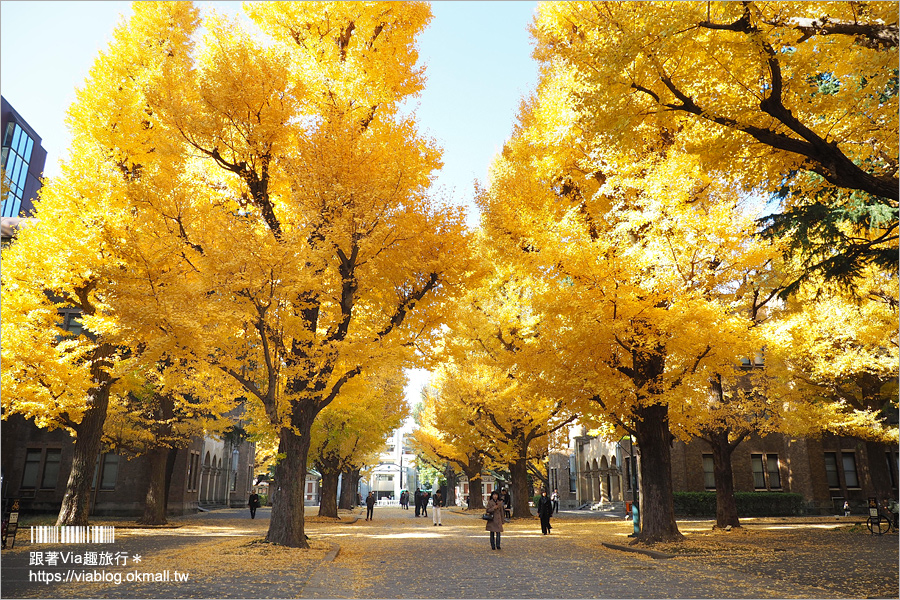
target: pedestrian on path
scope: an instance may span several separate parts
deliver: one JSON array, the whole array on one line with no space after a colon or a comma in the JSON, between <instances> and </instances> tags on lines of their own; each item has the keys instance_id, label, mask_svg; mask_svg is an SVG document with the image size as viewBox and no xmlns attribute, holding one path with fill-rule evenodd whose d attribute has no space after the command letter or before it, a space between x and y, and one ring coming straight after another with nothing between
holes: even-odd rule
<instances>
[{"instance_id":1,"label":"pedestrian on path","mask_svg":"<svg viewBox=\"0 0 900 600\"><path fill-rule=\"evenodd\" d=\"M507 520L511 519L511 497L506 487L504 487L500 496L503 502L504 508L504 513Z\"/></svg>"},{"instance_id":2,"label":"pedestrian on path","mask_svg":"<svg viewBox=\"0 0 900 600\"><path fill-rule=\"evenodd\" d=\"M428 503L430 499L430 492L427 491L423 491L422 496L422 505L421 510L423 518L428 516L427 511Z\"/></svg>"},{"instance_id":3,"label":"pedestrian on path","mask_svg":"<svg viewBox=\"0 0 900 600\"><path fill-rule=\"evenodd\" d=\"M486 507L486 513L491 514L493 519L486 521L485 529L490 532L490 541L492 549L500 550L501 532L503 531L504 509L504 505L500 498L499 491L492 491Z\"/></svg>"},{"instance_id":4,"label":"pedestrian on path","mask_svg":"<svg viewBox=\"0 0 900 600\"><path fill-rule=\"evenodd\" d=\"M250 509L251 519L255 519L255 515L257 510L260 506L260 500L259 496L256 492L250 493L248 505Z\"/></svg>"},{"instance_id":5,"label":"pedestrian on path","mask_svg":"<svg viewBox=\"0 0 900 600\"><path fill-rule=\"evenodd\" d=\"M444 501L441 493L438 489L433 498L433 522L434 526L442 526L441 517L441 509L444 505Z\"/></svg>"},{"instance_id":6,"label":"pedestrian on path","mask_svg":"<svg viewBox=\"0 0 900 600\"><path fill-rule=\"evenodd\" d=\"M845 501L843 506L844 516L849 518L850 514L850 506L848 501Z\"/></svg>"},{"instance_id":7,"label":"pedestrian on path","mask_svg":"<svg viewBox=\"0 0 900 600\"><path fill-rule=\"evenodd\" d=\"M559 509L559 498L558 489L554 489L554 490L551 496L551 500L553 505L553 512L558 515Z\"/></svg>"},{"instance_id":8,"label":"pedestrian on path","mask_svg":"<svg viewBox=\"0 0 900 600\"><path fill-rule=\"evenodd\" d=\"M546 490L542 490L538 503L537 509L541 524L542 534L547 535L549 534L551 529L550 518L553 513L553 502L548 498Z\"/></svg>"},{"instance_id":9,"label":"pedestrian on path","mask_svg":"<svg viewBox=\"0 0 900 600\"><path fill-rule=\"evenodd\" d=\"M369 521L373 520L375 501L374 491L370 491L366 499L367 514L366 521Z\"/></svg>"},{"instance_id":10,"label":"pedestrian on path","mask_svg":"<svg viewBox=\"0 0 900 600\"><path fill-rule=\"evenodd\" d=\"M422 494L421 489L417 487L414 494L415 510L415 517L420 517L421 508Z\"/></svg>"}]
</instances>

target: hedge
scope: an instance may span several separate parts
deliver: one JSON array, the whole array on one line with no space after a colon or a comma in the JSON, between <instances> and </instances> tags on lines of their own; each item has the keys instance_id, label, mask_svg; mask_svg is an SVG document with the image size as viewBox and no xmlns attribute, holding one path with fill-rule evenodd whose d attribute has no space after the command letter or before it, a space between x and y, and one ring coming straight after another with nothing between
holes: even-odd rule
<instances>
[{"instance_id":1,"label":"hedge","mask_svg":"<svg viewBox=\"0 0 900 600\"><path fill-rule=\"evenodd\" d=\"M804 514L804 499L800 494L780 492L735 492L735 498L739 517L786 516ZM687 516L716 516L716 494L713 490L702 492L674 492L674 507L676 515Z\"/></svg>"}]
</instances>

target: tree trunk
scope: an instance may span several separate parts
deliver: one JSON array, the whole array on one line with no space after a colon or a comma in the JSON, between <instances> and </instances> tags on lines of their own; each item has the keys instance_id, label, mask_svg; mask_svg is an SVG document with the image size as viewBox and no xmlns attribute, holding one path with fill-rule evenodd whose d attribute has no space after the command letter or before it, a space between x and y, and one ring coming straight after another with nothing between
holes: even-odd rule
<instances>
[{"instance_id":1,"label":"tree trunk","mask_svg":"<svg viewBox=\"0 0 900 600\"><path fill-rule=\"evenodd\" d=\"M672 436L668 424L668 406L659 404L640 407L634 411L636 440L640 455L641 485L639 507L640 511L641 531L634 542L650 543L678 541L684 539L675 522L673 488L671 474L671 448Z\"/></svg>"},{"instance_id":2,"label":"tree trunk","mask_svg":"<svg viewBox=\"0 0 900 600\"><path fill-rule=\"evenodd\" d=\"M476 510L482 510L485 508L483 496L483 485L480 468L475 474L466 473L469 481L469 508Z\"/></svg>"},{"instance_id":3,"label":"tree trunk","mask_svg":"<svg viewBox=\"0 0 900 600\"><path fill-rule=\"evenodd\" d=\"M715 483L716 487L716 527L723 528L729 526L740 527L734 491L733 473L731 459L735 446L730 445L728 439L729 433L725 431L718 431L711 435L707 441L711 442L713 454Z\"/></svg>"},{"instance_id":4,"label":"tree trunk","mask_svg":"<svg viewBox=\"0 0 900 600\"><path fill-rule=\"evenodd\" d=\"M97 385L89 391L88 400L89 407L84 413L81 421L75 428L76 433L72 467L56 525L88 526L89 500L96 463L100 452L102 435L108 408L110 387L113 381L106 369L109 365L107 360L113 353L113 347L107 344L100 344L92 354L92 376Z\"/></svg>"},{"instance_id":5,"label":"tree trunk","mask_svg":"<svg viewBox=\"0 0 900 600\"><path fill-rule=\"evenodd\" d=\"M322 479L319 510L318 516L325 517L338 518L338 507L337 503L338 487L338 480L341 472L336 468L321 463L317 463Z\"/></svg>"},{"instance_id":6,"label":"tree trunk","mask_svg":"<svg viewBox=\"0 0 900 600\"><path fill-rule=\"evenodd\" d=\"M283 457L275 467L274 479L275 495L267 537L268 542L290 547L309 548L304 529L304 492L307 470L307 461L310 443L311 418L298 424L295 419L294 428L282 427L279 433L279 452ZM295 411L300 411L299 407L295 407Z\"/></svg>"},{"instance_id":7,"label":"tree trunk","mask_svg":"<svg viewBox=\"0 0 900 600\"><path fill-rule=\"evenodd\" d=\"M445 499L445 506L455 506L457 502L456 497L456 486L458 482L457 474L453 468L448 463L446 471L447 491Z\"/></svg>"},{"instance_id":8,"label":"tree trunk","mask_svg":"<svg viewBox=\"0 0 900 600\"><path fill-rule=\"evenodd\" d=\"M149 477L148 486L145 498L145 508L140 523L148 525L162 525L167 523L166 514L166 497L165 499L167 457L170 449L162 446L156 446L146 454L149 465Z\"/></svg>"},{"instance_id":9,"label":"tree trunk","mask_svg":"<svg viewBox=\"0 0 900 600\"><path fill-rule=\"evenodd\" d=\"M520 456L514 461L509 466L511 476L512 518L524 518L533 516L529 507L529 491L526 454L524 450L520 448Z\"/></svg>"},{"instance_id":10,"label":"tree trunk","mask_svg":"<svg viewBox=\"0 0 900 600\"><path fill-rule=\"evenodd\" d=\"M165 487L164 501L166 513L167 515L169 497L171 488L171 484L175 469L178 452L178 447L173 447L169 449L166 462Z\"/></svg>"},{"instance_id":11,"label":"tree trunk","mask_svg":"<svg viewBox=\"0 0 900 600\"><path fill-rule=\"evenodd\" d=\"M356 490L352 484L354 480L352 469L347 469L341 472L341 488L338 508L346 510L350 510L356 506Z\"/></svg>"},{"instance_id":12,"label":"tree trunk","mask_svg":"<svg viewBox=\"0 0 900 600\"><path fill-rule=\"evenodd\" d=\"M154 399L156 403L156 410L154 427L156 445L149 450L147 454L149 465L149 478L147 492L145 498L145 508L141 523L151 525L161 525L167 523L166 515L167 483L166 472L169 460L169 449L164 444L171 439L172 431L172 422L174 415L174 398L166 394L157 394Z\"/></svg>"},{"instance_id":13,"label":"tree trunk","mask_svg":"<svg viewBox=\"0 0 900 600\"><path fill-rule=\"evenodd\" d=\"M354 500L353 505L356 506L360 504L361 502L358 491L361 478L361 468L357 468L352 471L352 479L351 477L352 485L352 491Z\"/></svg>"}]
</instances>

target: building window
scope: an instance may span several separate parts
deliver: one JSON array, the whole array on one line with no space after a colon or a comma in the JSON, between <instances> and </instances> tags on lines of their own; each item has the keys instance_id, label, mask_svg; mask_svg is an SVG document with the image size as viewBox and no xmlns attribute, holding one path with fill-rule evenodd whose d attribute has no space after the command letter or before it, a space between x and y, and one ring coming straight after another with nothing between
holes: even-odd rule
<instances>
[{"instance_id":1,"label":"building window","mask_svg":"<svg viewBox=\"0 0 900 600\"><path fill-rule=\"evenodd\" d=\"M56 489L60 470L61 449L47 449L45 455L42 480L41 481L41 489Z\"/></svg>"},{"instance_id":2,"label":"building window","mask_svg":"<svg viewBox=\"0 0 900 600\"><path fill-rule=\"evenodd\" d=\"M766 458L768 485L769 489L781 489L781 484L778 454L767 454Z\"/></svg>"},{"instance_id":3,"label":"building window","mask_svg":"<svg viewBox=\"0 0 900 600\"><path fill-rule=\"evenodd\" d=\"M100 490L114 490L117 477L119 462L119 455L107 453L102 458L100 485Z\"/></svg>"},{"instance_id":4,"label":"building window","mask_svg":"<svg viewBox=\"0 0 900 600\"><path fill-rule=\"evenodd\" d=\"M197 486L200 457L199 459L199 452L191 451L189 456L187 473L186 478L186 487L187 491L196 491Z\"/></svg>"},{"instance_id":5,"label":"building window","mask_svg":"<svg viewBox=\"0 0 900 600\"><path fill-rule=\"evenodd\" d=\"M781 489L781 484L778 454L751 454L751 463L755 489Z\"/></svg>"},{"instance_id":6,"label":"building window","mask_svg":"<svg viewBox=\"0 0 900 600\"><path fill-rule=\"evenodd\" d=\"M42 489L55 489L58 485L62 450L58 448L51 448L45 449L34 448L26 450L26 455L22 481L20 489L34 489L38 487Z\"/></svg>"},{"instance_id":7,"label":"building window","mask_svg":"<svg viewBox=\"0 0 900 600\"><path fill-rule=\"evenodd\" d=\"M702 459L703 463L704 481L704 487L707 489L715 489L716 485L715 483L714 460L712 454L703 454Z\"/></svg>"},{"instance_id":8,"label":"building window","mask_svg":"<svg viewBox=\"0 0 900 600\"><path fill-rule=\"evenodd\" d=\"M857 474L855 456L854 452L842 452L842 463L846 486L849 488L860 488Z\"/></svg>"},{"instance_id":9,"label":"building window","mask_svg":"<svg viewBox=\"0 0 900 600\"><path fill-rule=\"evenodd\" d=\"M36 488L40 471L42 453L42 449L28 449L26 453L26 458L23 473L23 479L20 487L24 489Z\"/></svg>"},{"instance_id":10,"label":"building window","mask_svg":"<svg viewBox=\"0 0 900 600\"><path fill-rule=\"evenodd\" d=\"M763 454L751 454L751 465L753 474L754 486L755 489L766 489L765 478L765 471L763 465Z\"/></svg>"},{"instance_id":11,"label":"building window","mask_svg":"<svg viewBox=\"0 0 900 600\"><path fill-rule=\"evenodd\" d=\"M34 143L32 139L17 123L9 122L2 142L3 152L2 161L7 182L9 186L9 191L6 197L2 199L2 207L1 211L3 217L17 217L23 200L29 165Z\"/></svg>"},{"instance_id":12,"label":"building window","mask_svg":"<svg viewBox=\"0 0 900 600\"><path fill-rule=\"evenodd\" d=\"M840 484L838 472L837 453L833 452L825 452L825 461L826 477L829 488L836 489L840 489Z\"/></svg>"}]
</instances>

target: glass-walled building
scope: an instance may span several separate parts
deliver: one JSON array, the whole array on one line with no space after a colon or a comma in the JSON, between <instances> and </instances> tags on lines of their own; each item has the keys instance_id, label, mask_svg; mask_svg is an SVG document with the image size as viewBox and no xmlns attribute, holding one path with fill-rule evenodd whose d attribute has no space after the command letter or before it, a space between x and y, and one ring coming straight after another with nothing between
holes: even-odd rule
<instances>
[{"instance_id":1,"label":"glass-walled building","mask_svg":"<svg viewBox=\"0 0 900 600\"><path fill-rule=\"evenodd\" d=\"M41 139L31 127L5 99L1 97L2 103L2 154L0 161L9 190L2 200L1 217L21 217L30 216L33 211L33 204L41 185L40 179L44 168L47 154L41 145Z\"/></svg>"}]
</instances>

